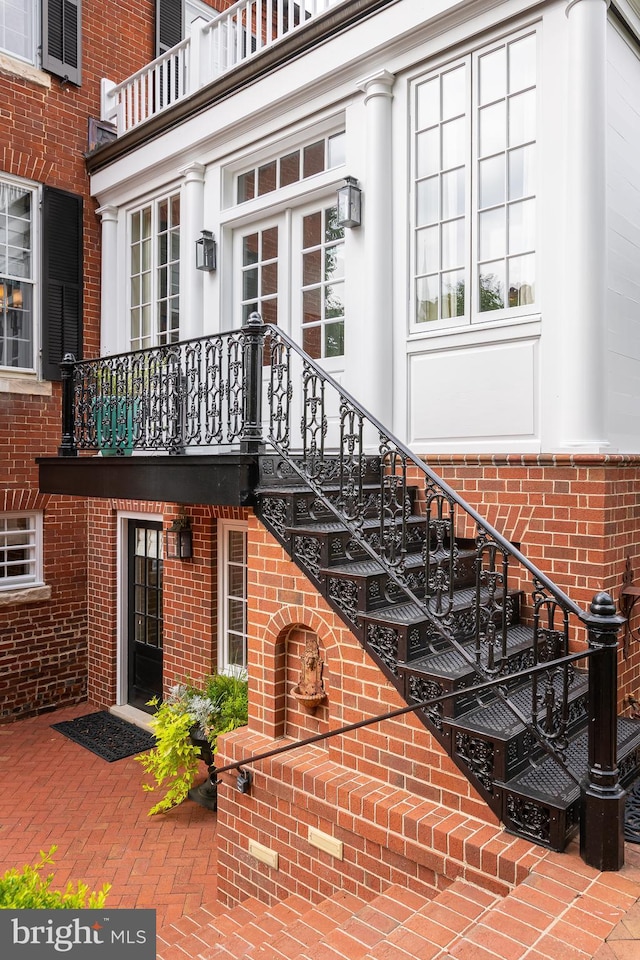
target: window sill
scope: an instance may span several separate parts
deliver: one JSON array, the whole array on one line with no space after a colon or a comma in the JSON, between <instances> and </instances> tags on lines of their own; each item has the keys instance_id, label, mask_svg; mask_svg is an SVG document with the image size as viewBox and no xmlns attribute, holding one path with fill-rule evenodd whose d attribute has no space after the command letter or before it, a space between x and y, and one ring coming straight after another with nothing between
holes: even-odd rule
<instances>
[{"instance_id":1,"label":"window sill","mask_svg":"<svg viewBox=\"0 0 640 960\"><path fill-rule=\"evenodd\" d=\"M50 600L52 593L52 589L50 585L43 584L37 586L16 588L15 590L0 591L0 607L19 604L35 603Z\"/></svg>"},{"instance_id":2,"label":"window sill","mask_svg":"<svg viewBox=\"0 0 640 960\"><path fill-rule=\"evenodd\" d=\"M30 81L40 86L51 89L51 78L49 74L24 61L15 58L5 53L0 53L0 73Z\"/></svg>"},{"instance_id":3,"label":"window sill","mask_svg":"<svg viewBox=\"0 0 640 960\"><path fill-rule=\"evenodd\" d=\"M52 383L49 381L39 381L34 374L25 374L21 375L0 371L0 393L8 393L24 395L52 396Z\"/></svg>"}]
</instances>

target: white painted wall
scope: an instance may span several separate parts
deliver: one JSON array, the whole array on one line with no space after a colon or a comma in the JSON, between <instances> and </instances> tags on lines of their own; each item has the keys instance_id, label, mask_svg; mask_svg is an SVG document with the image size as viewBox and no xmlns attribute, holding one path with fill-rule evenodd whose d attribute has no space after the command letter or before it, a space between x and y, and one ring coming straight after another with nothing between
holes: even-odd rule
<instances>
[{"instance_id":1,"label":"white painted wall","mask_svg":"<svg viewBox=\"0 0 640 960\"><path fill-rule=\"evenodd\" d=\"M608 379L609 425L612 447L623 453L640 453L640 46L618 25L610 22L608 40L607 214L607 311L608 355L606 369Z\"/></svg>"},{"instance_id":2,"label":"white painted wall","mask_svg":"<svg viewBox=\"0 0 640 960\"><path fill-rule=\"evenodd\" d=\"M300 184L234 208L229 191L232 171L281 152L288 144L310 142L315 132L346 125L346 163L304 184L305 201L329 196L348 174L358 177L364 192L364 226L348 233L347 364L339 378L354 396L370 396L371 386L359 346L370 334L366 312L361 309L372 268L366 246L368 181L367 110L360 80L384 69L393 75L391 118L392 151L391 212L386 255L392 265L390 297L392 410L375 412L418 452L558 452L568 449L560 427L573 398L562 392L563 377L573 358L565 353L568 310L573 299L565 268L575 228L567 214L567 185L573 176L568 139L571 79L567 65L569 24L566 0L541 4L526 0L477 0L429 3L430 21L425 20L425 6L413 0L401 0L245 89L94 174L91 188L101 204L119 208L117 311L124 329L126 314L126 216L132 205L180 181L181 172L194 163L203 165L202 224L191 223L189 244L204 226L218 238L218 272L191 278L202 285L202 331L211 332L234 326L233 231L244 223L277 215L303 201ZM409 89L413 78L434 66L473 52L480 44L534 24L539 30L539 159L538 294L535 313L446 328L411 329ZM608 28L607 206L608 210L608 363L603 364L608 402L607 435L611 452L640 452L640 163L640 58L614 25Z\"/></svg>"}]
</instances>

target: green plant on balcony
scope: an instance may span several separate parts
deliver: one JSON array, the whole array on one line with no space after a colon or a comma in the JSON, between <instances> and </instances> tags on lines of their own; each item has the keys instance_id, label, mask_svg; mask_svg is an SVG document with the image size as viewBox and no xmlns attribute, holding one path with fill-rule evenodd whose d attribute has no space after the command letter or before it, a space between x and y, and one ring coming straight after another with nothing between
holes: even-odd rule
<instances>
[{"instance_id":1,"label":"green plant on balcony","mask_svg":"<svg viewBox=\"0 0 640 960\"><path fill-rule=\"evenodd\" d=\"M47 853L40 851L40 860L33 866L26 864L20 872L15 868L8 869L0 878L0 909L99 909L104 906L108 892L111 888L111 884L104 884L101 890L90 892L88 886L79 880L75 885L71 880L63 891L50 889L55 877L53 873L43 876L43 869L54 862L52 858L57 848L54 844Z\"/></svg>"},{"instance_id":2,"label":"green plant on balcony","mask_svg":"<svg viewBox=\"0 0 640 960\"><path fill-rule=\"evenodd\" d=\"M136 758L155 782L142 784L145 791L164 790L164 795L149 811L150 815L166 811L185 800L196 779L199 761L203 758L207 764L216 752L218 736L248 723L248 684L245 676L213 674L199 687L189 681L172 687L167 698L161 702L155 697L148 703L157 709L150 722L156 737L156 746L150 751ZM212 757L204 756L198 742L205 740Z\"/></svg>"}]
</instances>

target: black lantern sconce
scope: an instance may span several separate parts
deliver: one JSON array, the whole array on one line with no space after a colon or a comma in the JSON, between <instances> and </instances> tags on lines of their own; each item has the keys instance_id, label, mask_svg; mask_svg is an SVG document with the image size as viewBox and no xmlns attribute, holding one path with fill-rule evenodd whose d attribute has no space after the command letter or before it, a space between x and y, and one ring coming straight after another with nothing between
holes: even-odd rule
<instances>
[{"instance_id":1,"label":"black lantern sconce","mask_svg":"<svg viewBox=\"0 0 640 960\"><path fill-rule=\"evenodd\" d=\"M200 238L196 242L196 269L206 271L216 271L217 259L216 242L212 232L207 230L202 230Z\"/></svg>"},{"instance_id":2,"label":"black lantern sconce","mask_svg":"<svg viewBox=\"0 0 640 960\"><path fill-rule=\"evenodd\" d=\"M337 217L340 227L355 227L361 225L361 200L362 192L355 177L347 176L344 185L337 190L337 198L338 213Z\"/></svg>"},{"instance_id":3,"label":"black lantern sconce","mask_svg":"<svg viewBox=\"0 0 640 960\"><path fill-rule=\"evenodd\" d=\"M175 518L165 534L166 552L167 557L171 559L179 559L183 560L192 558L193 542L192 536L191 521L182 511L179 517Z\"/></svg>"}]
</instances>

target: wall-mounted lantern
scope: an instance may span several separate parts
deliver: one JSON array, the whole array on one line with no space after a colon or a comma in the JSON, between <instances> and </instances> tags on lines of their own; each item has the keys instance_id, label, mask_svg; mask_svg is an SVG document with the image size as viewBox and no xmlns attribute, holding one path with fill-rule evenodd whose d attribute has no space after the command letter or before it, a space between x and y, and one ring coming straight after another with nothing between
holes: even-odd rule
<instances>
[{"instance_id":1,"label":"wall-mounted lantern","mask_svg":"<svg viewBox=\"0 0 640 960\"><path fill-rule=\"evenodd\" d=\"M172 559L190 559L192 555L193 542L192 538L191 519L185 515L183 510L179 517L175 518L170 527L166 530L165 535L166 557Z\"/></svg>"},{"instance_id":2,"label":"wall-mounted lantern","mask_svg":"<svg viewBox=\"0 0 640 960\"><path fill-rule=\"evenodd\" d=\"M361 200L362 192L355 177L347 176L344 185L337 190L337 199L338 213L337 217L339 225L343 227L355 227L361 225Z\"/></svg>"},{"instance_id":3,"label":"wall-mounted lantern","mask_svg":"<svg viewBox=\"0 0 640 960\"><path fill-rule=\"evenodd\" d=\"M196 242L196 269L206 271L212 271L216 270L217 263L216 248L216 242L212 232L207 230L202 230L200 238Z\"/></svg>"}]
</instances>

